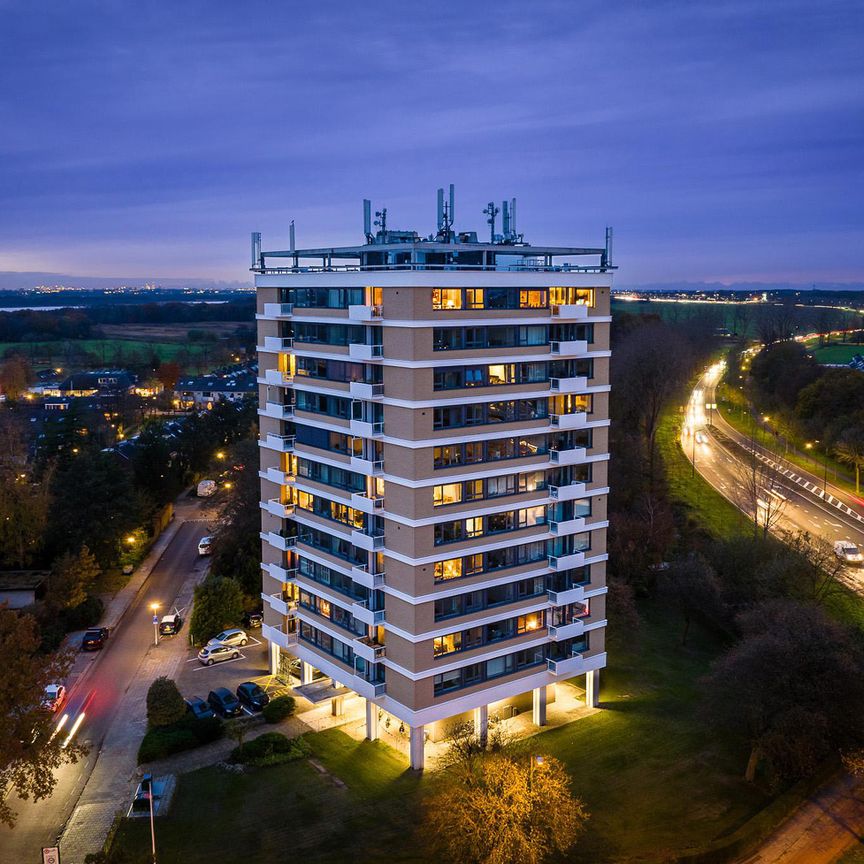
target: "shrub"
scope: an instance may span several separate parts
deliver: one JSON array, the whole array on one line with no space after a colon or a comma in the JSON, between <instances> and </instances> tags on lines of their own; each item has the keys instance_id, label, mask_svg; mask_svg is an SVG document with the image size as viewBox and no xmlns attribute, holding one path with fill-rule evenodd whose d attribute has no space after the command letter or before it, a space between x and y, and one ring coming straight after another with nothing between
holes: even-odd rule
<instances>
[{"instance_id":1,"label":"shrub","mask_svg":"<svg viewBox=\"0 0 864 864\"><path fill-rule=\"evenodd\" d=\"M104 610L104 604L100 598L90 595L81 603L64 611L64 616L66 629L70 631L80 630L97 625L101 618Z\"/></svg>"},{"instance_id":2,"label":"shrub","mask_svg":"<svg viewBox=\"0 0 864 864\"><path fill-rule=\"evenodd\" d=\"M224 722L218 717L199 719L187 713L182 720L170 726L157 727L149 729L141 743L138 754L138 763L149 762L180 752L210 743L220 738L224 733Z\"/></svg>"},{"instance_id":3,"label":"shrub","mask_svg":"<svg viewBox=\"0 0 864 864\"><path fill-rule=\"evenodd\" d=\"M149 727L166 727L177 723L186 716L187 707L173 679L162 676L153 681L148 691L147 698L147 718Z\"/></svg>"},{"instance_id":4,"label":"shrub","mask_svg":"<svg viewBox=\"0 0 864 864\"><path fill-rule=\"evenodd\" d=\"M294 714L295 708L295 701L293 697L287 695L283 695L271 700L264 708L262 713L266 722L273 724L278 723Z\"/></svg>"},{"instance_id":5,"label":"shrub","mask_svg":"<svg viewBox=\"0 0 864 864\"><path fill-rule=\"evenodd\" d=\"M258 767L279 764L303 758L310 753L311 749L303 737L292 739L278 732L268 732L234 749L231 755L232 761Z\"/></svg>"}]
</instances>

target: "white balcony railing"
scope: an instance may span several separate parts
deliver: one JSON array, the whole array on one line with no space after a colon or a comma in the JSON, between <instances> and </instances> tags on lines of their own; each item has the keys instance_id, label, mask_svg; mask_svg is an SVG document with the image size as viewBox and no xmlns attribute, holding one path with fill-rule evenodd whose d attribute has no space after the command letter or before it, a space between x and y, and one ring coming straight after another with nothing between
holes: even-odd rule
<instances>
[{"instance_id":1,"label":"white balcony railing","mask_svg":"<svg viewBox=\"0 0 864 864\"><path fill-rule=\"evenodd\" d=\"M277 613L287 617L294 617L296 611L297 605L296 601L286 601L281 592L272 594L262 593L261 598Z\"/></svg>"},{"instance_id":2,"label":"white balcony railing","mask_svg":"<svg viewBox=\"0 0 864 864\"><path fill-rule=\"evenodd\" d=\"M297 541L297 536L286 537L276 532L261 532L259 536L265 541L275 548L281 551L287 551L295 548Z\"/></svg>"},{"instance_id":3,"label":"white balcony railing","mask_svg":"<svg viewBox=\"0 0 864 864\"><path fill-rule=\"evenodd\" d=\"M575 393L584 391L588 385L586 376L575 376L577 377L553 378L550 379L550 390L554 392L565 393Z\"/></svg>"},{"instance_id":4,"label":"white balcony railing","mask_svg":"<svg viewBox=\"0 0 864 864\"><path fill-rule=\"evenodd\" d=\"M273 515L279 518L288 518L294 514L295 505L292 503L285 503L281 502L277 499L270 499L265 502L261 502L261 508Z\"/></svg>"},{"instance_id":5,"label":"white balcony railing","mask_svg":"<svg viewBox=\"0 0 864 864\"><path fill-rule=\"evenodd\" d=\"M359 510L365 513L371 514L379 510L383 510L384 506L384 497L371 497L365 493L352 493L351 498L351 506L355 509Z\"/></svg>"},{"instance_id":6,"label":"white balcony railing","mask_svg":"<svg viewBox=\"0 0 864 864\"><path fill-rule=\"evenodd\" d=\"M351 578L360 585L369 589L381 588L385 582L385 572L373 573L369 572L368 566L353 566L351 570Z\"/></svg>"},{"instance_id":7,"label":"white balcony railing","mask_svg":"<svg viewBox=\"0 0 864 864\"><path fill-rule=\"evenodd\" d=\"M278 627L272 625L262 624L262 635L265 640L286 649L297 644L298 637L296 632L286 632L284 626Z\"/></svg>"},{"instance_id":8,"label":"white balcony railing","mask_svg":"<svg viewBox=\"0 0 864 864\"><path fill-rule=\"evenodd\" d=\"M362 382L351 381L349 385L349 392L351 397L359 399L375 399L383 397L384 393L384 385L380 383L373 384Z\"/></svg>"},{"instance_id":9,"label":"white balcony railing","mask_svg":"<svg viewBox=\"0 0 864 864\"><path fill-rule=\"evenodd\" d=\"M266 369L264 375L265 383L271 386L285 386L293 384L294 378L290 373L284 372L277 369Z\"/></svg>"},{"instance_id":10,"label":"white balcony railing","mask_svg":"<svg viewBox=\"0 0 864 864\"><path fill-rule=\"evenodd\" d=\"M377 476L383 474L383 460L372 460L364 457L352 456L350 462L350 466L352 470L371 476Z\"/></svg>"},{"instance_id":11,"label":"white balcony railing","mask_svg":"<svg viewBox=\"0 0 864 864\"><path fill-rule=\"evenodd\" d=\"M348 305L348 311L349 319L363 321L370 320L381 317L383 312L381 305Z\"/></svg>"},{"instance_id":12,"label":"white balcony railing","mask_svg":"<svg viewBox=\"0 0 864 864\"><path fill-rule=\"evenodd\" d=\"M550 590L547 592L550 603L554 606L561 606L576 602L583 602L585 597L585 586L581 585L573 585L572 587L558 591Z\"/></svg>"},{"instance_id":13,"label":"white balcony railing","mask_svg":"<svg viewBox=\"0 0 864 864\"><path fill-rule=\"evenodd\" d=\"M295 436L283 435L268 433L262 443L269 449L275 450L278 452L293 452L295 443Z\"/></svg>"},{"instance_id":14,"label":"white balcony railing","mask_svg":"<svg viewBox=\"0 0 864 864\"><path fill-rule=\"evenodd\" d=\"M550 449L549 452L550 463L561 465L570 465L583 463L586 458L587 452L583 446L564 450Z\"/></svg>"},{"instance_id":15,"label":"white balcony railing","mask_svg":"<svg viewBox=\"0 0 864 864\"><path fill-rule=\"evenodd\" d=\"M369 551L374 551L382 549L384 545L385 538L383 534L379 534L371 535L355 529L351 533L351 543L359 548Z\"/></svg>"},{"instance_id":16,"label":"white balcony railing","mask_svg":"<svg viewBox=\"0 0 864 864\"><path fill-rule=\"evenodd\" d=\"M292 419L294 416L294 405L269 401L267 401L262 412L264 415L276 419Z\"/></svg>"},{"instance_id":17,"label":"white balcony railing","mask_svg":"<svg viewBox=\"0 0 864 864\"><path fill-rule=\"evenodd\" d=\"M360 343L349 343L349 357L358 360L370 360L381 359L383 356L383 345L380 344L372 345Z\"/></svg>"},{"instance_id":18,"label":"white balcony railing","mask_svg":"<svg viewBox=\"0 0 864 864\"><path fill-rule=\"evenodd\" d=\"M283 337L265 336L263 348L267 351L278 352L290 351L293 347L293 337Z\"/></svg>"},{"instance_id":19,"label":"white balcony railing","mask_svg":"<svg viewBox=\"0 0 864 864\"><path fill-rule=\"evenodd\" d=\"M567 501L576 499L585 495L586 491L586 482L574 482L569 484L561 486L549 486L548 489L550 498L559 501Z\"/></svg>"},{"instance_id":20,"label":"white balcony railing","mask_svg":"<svg viewBox=\"0 0 864 864\"><path fill-rule=\"evenodd\" d=\"M366 637L362 637L352 640L352 648L356 654L369 662L375 662L381 659L385 656L385 646L371 641Z\"/></svg>"},{"instance_id":21,"label":"white balcony railing","mask_svg":"<svg viewBox=\"0 0 864 864\"><path fill-rule=\"evenodd\" d=\"M293 313L293 304L289 303L264 303L264 316L267 318L285 318L290 317Z\"/></svg>"},{"instance_id":22,"label":"white balcony railing","mask_svg":"<svg viewBox=\"0 0 864 864\"><path fill-rule=\"evenodd\" d=\"M589 308L586 304L563 304L561 305L553 305L551 308L551 315L563 319L587 319Z\"/></svg>"},{"instance_id":23,"label":"white balcony railing","mask_svg":"<svg viewBox=\"0 0 864 864\"><path fill-rule=\"evenodd\" d=\"M582 635L584 633L585 625L584 619L577 619L576 618L559 625L553 625L548 628L550 638L556 641L564 640L568 638Z\"/></svg>"},{"instance_id":24,"label":"white balcony railing","mask_svg":"<svg viewBox=\"0 0 864 864\"><path fill-rule=\"evenodd\" d=\"M368 438L377 437L383 435L384 424L383 421L367 421L351 419L350 424L350 434L357 437Z\"/></svg>"},{"instance_id":25,"label":"white balcony railing","mask_svg":"<svg viewBox=\"0 0 864 864\"><path fill-rule=\"evenodd\" d=\"M550 341L550 353L557 355L570 355L583 354L588 351L588 342L585 340L572 340L568 341Z\"/></svg>"},{"instance_id":26,"label":"white balcony railing","mask_svg":"<svg viewBox=\"0 0 864 864\"><path fill-rule=\"evenodd\" d=\"M571 534L585 529L585 516L562 521L549 521L549 527L550 533L559 536Z\"/></svg>"},{"instance_id":27,"label":"white balcony railing","mask_svg":"<svg viewBox=\"0 0 864 864\"><path fill-rule=\"evenodd\" d=\"M374 626L381 624L385 621L385 610L372 610L368 608L368 601L358 601L352 604L351 611L353 616L367 625Z\"/></svg>"},{"instance_id":28,"label":"white balcony railing","mask_svg":"<svg viewBox=\"0 0 864 864\"><path fill-rule=\"evenodd\" d=\"M561 677L572 677L581 673L584 669L584 658L582 654L575 650L572 655L566 658L554 660L552 659L547 659L547 667L549 672Z\"/></svg>"},{"instance_id":29,"label":"white balcony railing","mask_svg":"<svg viewBox=\"0 0 864 864\"><path fill-rule=\"evenodd\" d=\"M572 429L583 428L587 426L588 415L586 411L563 414L554 414L550 415L550 425L555 428L567 430Z\"/></svg>"},{"instance_id":30,"label":"white balcony railing","mask_svg":"<svg viewBox=\"0 0 864 864\"><path fill-rule=\"evenodd\" d=\"M560 571L583 565L585 560L586 554L585 550L560 556L549 556L549 567L553 570Z\"/></svg>"}]
</instances>

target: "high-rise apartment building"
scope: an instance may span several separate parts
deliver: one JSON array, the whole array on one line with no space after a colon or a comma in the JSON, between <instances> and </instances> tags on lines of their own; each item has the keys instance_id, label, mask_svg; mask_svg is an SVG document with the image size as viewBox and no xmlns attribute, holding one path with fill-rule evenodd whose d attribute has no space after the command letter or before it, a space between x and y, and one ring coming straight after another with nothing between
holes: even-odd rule
<instances>
[{"instance_id":1,"label":"high-rise apartment building","mask_svg":"<svg viewBox=\"0 0 864 864\"><path fill-rule=\"evenodd\" d=\"M449 209L439 191L438 232L427 239L385 226L373 234L368 202L363 246L262 252L259 234L252 237L258 299L263 598L272 672L296 673L304 684L322 674L366 700L367 737L377 738L379 718L387 714L409 728L411 764L422 769L425 737L441 735L452 717L473 717L482 734L490 716L531 704L534 722L544 725L547 701L555 698L555 683L583 676L587 703L596 705L600 670L604 665L611 270L608 235L605 248L543 247L524 243L506 203L502 234L496 234L492 206L490 243L452 229L452 189Z\"/></svg>"}]
</instances>

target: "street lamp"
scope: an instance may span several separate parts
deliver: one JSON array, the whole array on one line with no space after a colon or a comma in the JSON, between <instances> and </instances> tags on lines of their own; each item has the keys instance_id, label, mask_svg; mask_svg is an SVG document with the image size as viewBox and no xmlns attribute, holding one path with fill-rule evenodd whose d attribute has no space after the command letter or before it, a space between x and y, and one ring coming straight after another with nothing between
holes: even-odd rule
<instances>
[{"instance_id":1,"label":"street lamp","mask_svg":"<svg viewBox=\"0 0 864 864\"><path fill-rule=\"evenodd\" d=\"M159 641L158 626L158 618L157 611L160 605L157 601L150 604L150 607L153 613L152 617L154 629L154 647L158 645Z\"/></svg>"},{"instance_id":2,"label":"street lamp","mask_svg":"<svg viewBox=\"0 0 864 864\"><path fill-rule=\"evenodd\" d=\"M542 767L545 762L544 756L532 754L529 758L529 768L528 789L531 790L532 786L534 769L535 765L538 767Z\"/></svg>"},{"instance_id":3,"label":"street lamp","mask_svg":"<svg viewBox=\"0 0 864 864\"><path fill-rule=\"evenodd\" d=\"M705 407L709 414L708 426L713 426L713 410L717 409L717 403L713 402L709 403L705 403Z\"/></svg>"}]
</instances>

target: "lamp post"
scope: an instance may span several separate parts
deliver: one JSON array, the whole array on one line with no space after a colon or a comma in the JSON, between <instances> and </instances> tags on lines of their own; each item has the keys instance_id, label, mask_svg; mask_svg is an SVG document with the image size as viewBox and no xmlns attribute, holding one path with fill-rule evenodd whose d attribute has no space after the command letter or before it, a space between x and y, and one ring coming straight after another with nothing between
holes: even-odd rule
<instances>
[{"instance_id":1,"label":"lamp post","mask_svg":"<svg viewBox=\"0 0 864 864\"><path fill-rule=\"evenodd\" d=\"M160 605L159 603L155 602L151 603L150 607L153 613L152 617L154 629L154 647L158 646L159 642L158 623L158 618L157 611Z\"/></svg>"},{"instance_id":2,"label":"lamp post","mask_svg":"<svg viewBox=\"0 0 864 864\"><path fill-rule=\"evenodd\" d=\"M534 768L535 764L539 767L542 767L544 763L544 757L541 755L537 755L531 754L529 761L529 769L528 788L530 792L532 788Z\"/></svg>"},{"instance_id":3,"label":"lamp post","mask_svg":"<svg viewBox=\"0 0 864 864\"><path fill-rule=\"evenodd\" d=\"M146 774L142 777L141 784L142 791L146 791L149 799L150 826L151 830L151 851L153 864L157 864L155 837L154 800L153 779L151 774Z\"/></svg>"},{"instance_id":4,"label":"lamp post","mask_svg":"<svg viewBox=\"0 0 864 864\"><path fill-rule=\"evenodd\" d=\"M709 427L713 425L713 412L717 407L717 403L713 402L704 404L709 413L709 417L708 422Z\"/></svg>"}]
</instances>

